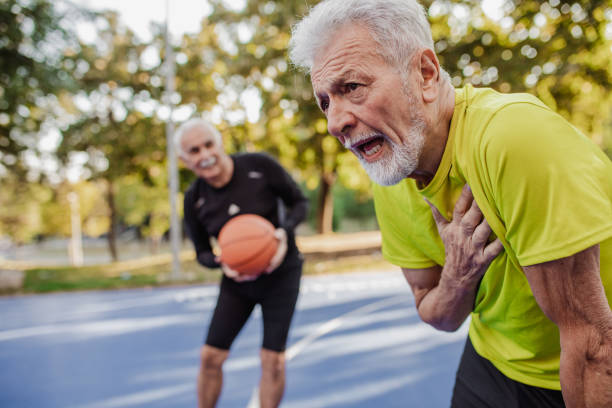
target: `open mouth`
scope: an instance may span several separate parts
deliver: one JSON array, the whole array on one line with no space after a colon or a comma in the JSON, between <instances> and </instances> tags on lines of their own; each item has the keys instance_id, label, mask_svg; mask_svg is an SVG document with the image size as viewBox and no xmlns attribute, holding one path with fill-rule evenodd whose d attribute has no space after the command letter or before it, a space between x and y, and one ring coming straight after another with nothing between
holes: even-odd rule
<instances>
[{"instance_id":1,"label":"open mouth","mask_svg":"<svg viewBox=\"0 0 612 408\"><path fill-rule=\"evenodd\" d=\"M374 135L376 136L369 137L352 145L351 149L355 150L360 152L363 157L369 160L374 159L383 151L384 137L381 135Z\"/></svg>"},{"instance_id":2,"label":"open mouth","mask_svg":"<svg viewBox=\"0 0 612 408\"><path fill-rule=\"evenodd\" d=\"M200 161L198 164L198 167L202 169L205 169L210 167L214 165L217 161L216 157L213 156L208 159Z\"/></svg>"}]
</instances>

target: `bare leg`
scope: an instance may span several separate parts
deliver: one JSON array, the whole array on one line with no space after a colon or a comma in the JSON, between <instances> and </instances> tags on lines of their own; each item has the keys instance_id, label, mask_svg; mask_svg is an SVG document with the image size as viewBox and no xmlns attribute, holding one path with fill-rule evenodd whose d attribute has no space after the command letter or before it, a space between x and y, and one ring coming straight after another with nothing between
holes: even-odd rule
<instances>
[{"instance_id":1,"label":"bare leg","mask_svg":"<svg viewBox=\"0 0 612 408\"><path fill-rule=\"evenodd\" d=\"M216 404L222 388L223 377L222 366L224 362L228 357L229 351L206 345L201 348L201 362L200 371L198 377L198 408L213 408Z\"/></svg>"},{"instance_id":2,"label":"bare leg","mask_svg":"<svg viewBox=\"0 0 612 408\"><path fill-rule=\"evenodd\" d=\"M261 349L262 375L260 383L260 408L277 408L283 396L285 384L285 356L284 352L277 352L265 349Z\"/></svg>"}]
</instances>

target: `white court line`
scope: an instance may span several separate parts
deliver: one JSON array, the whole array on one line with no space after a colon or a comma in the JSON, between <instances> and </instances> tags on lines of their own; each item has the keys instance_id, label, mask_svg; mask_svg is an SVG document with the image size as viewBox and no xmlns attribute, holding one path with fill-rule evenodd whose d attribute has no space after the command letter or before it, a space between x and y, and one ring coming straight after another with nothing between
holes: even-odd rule
<instances>
[{"instance_id":1,"label":"white court line","mask_svg":"<svg viewBox=\"0 0 612 408\"><path fill-rule=\"evenodd\" d=\"M116 408L127 407L136 405L141 406L164 399L183 394L186 392L195 388L194 384L188 383L190 384L182 384L160 388L150 391L139 392L124 396L116 397L93 403L79 406L79 408Z\"/></svg>"},{"instance_id":2,"label":"white court line","mask_svg":"<svg viewBox=\"0 0 612 408\"><path fill-rule=\"evenodd\" d=\"M286 350L285 354L287 363L294 358L309 345L321 337L339 327L349 319L356 315L367 314L392 305L400 303L406 300L406 294L396 296L371 303L348 312L324 323L310 334L306 336ZM251 397L246 408L260 408L259 403L259 389L257 385L253 390Z\"/></svg>"}]
</instances>

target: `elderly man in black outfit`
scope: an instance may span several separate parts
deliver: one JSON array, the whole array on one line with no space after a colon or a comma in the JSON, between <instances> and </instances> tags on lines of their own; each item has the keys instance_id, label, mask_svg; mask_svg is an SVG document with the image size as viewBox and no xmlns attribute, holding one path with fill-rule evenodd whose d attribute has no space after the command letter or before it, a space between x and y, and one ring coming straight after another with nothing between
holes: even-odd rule
<instances>
[{"instance_id":1,"label":"elderly man in black outfit","mask_svg":"<svg viewBox=\"0 0 612 408\"><path fill-rule=\"evenodd\" d=\"M184 212L187 231L194 245L199 263L210 268L221 267L224 273L216 306L201 353L201 366L198 378L198 400L200 408L215 406L221 391L223 378L222 366L228 355L231 344L248 319L255 305L260 304L263 316L264 332L261 353L262 374L260 382L260 407L277 407L282 399L285 383L285 367L284 352L289 329L298 295L302 268L302 257L295 244L294 229L306 217L307 201L300 189L285 170L270 156L259 153L244 153L229 155L223 149L221 134L211 125L202 119L192 119L177 129L176 140L180 158L198 177L185 193ZM217 237L221 228L231 217L247 213L259 215L267 219L277 228L275 234L279 242L279 249L263 274L255 278L245 278L218 261L212 250L210 238Z\"/></svg>"}]
</instances>

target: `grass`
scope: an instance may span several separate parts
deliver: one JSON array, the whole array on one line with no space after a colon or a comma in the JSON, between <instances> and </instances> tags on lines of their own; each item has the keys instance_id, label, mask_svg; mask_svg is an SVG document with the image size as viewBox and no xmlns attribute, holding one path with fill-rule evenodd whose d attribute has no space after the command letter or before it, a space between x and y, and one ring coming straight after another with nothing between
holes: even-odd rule
<instances>
[{"instance_id":1,"label":"grass","mask_svg":"<svg viewBox=\"0 0 612 408\"><path fill-rule=\"evenodd\" d=\"M128 265L124 264L111 264L81 267L53 267L26 269L23 286L19 293L43 293L67 291L98 290L118 289L144 287L157 287L175 285L214 283L218 282L221 274L220 270L213 270L202 267L194 260L182 260L181 265L181 279L172 279L170 263L159 263L151 265L150 261L144 260L140 262L132 262ZM334 273L348 273L360 271L387 270L392 267L378 253L370 255L350 256L327 260L307 259L304 265L304 275L310 275Z\"/></svg>"},{"instance_id":2,"label":"grass","mask_svg":"<svg viewBox=\"0 0 612 408\"><path fill-rule=\"evenodd\" d=\"M181 263L182 275L179 280L172 280L170 274L171 268L169 264L165 264L142 267L136 266L111 273L108 271L113 269L114 264L82 267L61 267L37 268L25 270L25 276L21 293L42 293L62 291L87 290L100 290L145 287L156 287L180 284L217 282L221 273L217 270L211 270L200 266L194 261L185 261Z\"/></svg>"}]
</instances>

